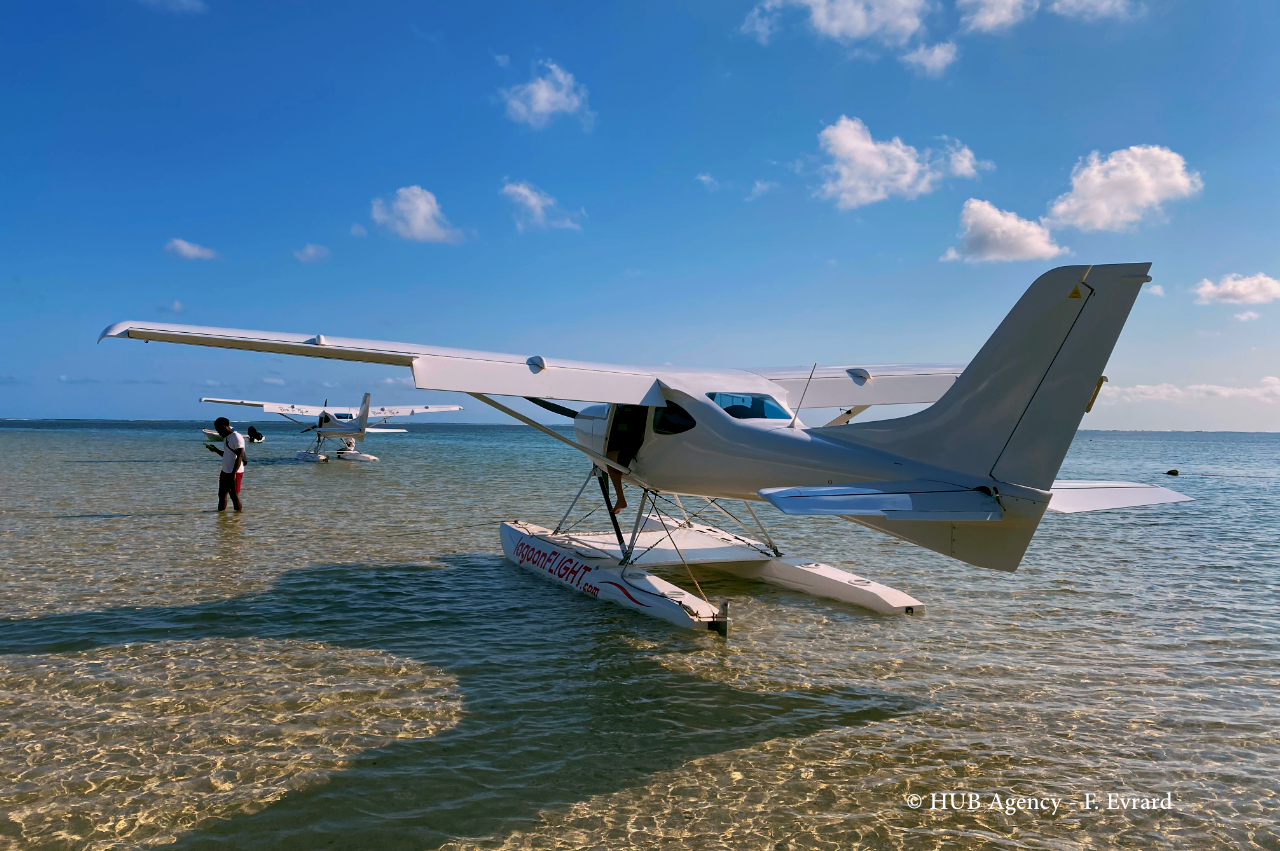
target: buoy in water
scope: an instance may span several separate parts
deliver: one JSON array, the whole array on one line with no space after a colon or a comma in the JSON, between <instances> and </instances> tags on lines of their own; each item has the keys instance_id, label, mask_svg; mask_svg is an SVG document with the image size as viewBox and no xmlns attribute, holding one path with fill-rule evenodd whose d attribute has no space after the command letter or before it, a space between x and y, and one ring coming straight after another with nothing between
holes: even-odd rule
<instances>
[{"instance_id":1,"label":"buoy in water","mask_svg":"<svg viewBox=\"0 0 1280 851\"><path fill-rule=\"evenodd\" d=\"M1166 475L1171 476L1179 476L1179 469L1171 469L1166 472Z\"/></svg>"}]
</instances>

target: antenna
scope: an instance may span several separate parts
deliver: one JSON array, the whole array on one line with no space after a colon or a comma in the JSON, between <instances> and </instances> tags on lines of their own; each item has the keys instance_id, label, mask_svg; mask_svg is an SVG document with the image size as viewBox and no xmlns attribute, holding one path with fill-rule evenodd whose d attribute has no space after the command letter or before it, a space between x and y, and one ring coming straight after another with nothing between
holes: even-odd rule
<instances>
[{"instance_id":1,"label":"antenna","mask_svg":"<svg viewBox=\"0 0 1280 851\"><path fill-rule=\"evenodd\" d=\"M801 395L800 400L795 409L794 415L789 427L795 429L799 411L803 403L809 385L816 370L816 361L812 368Z\"/></svg>"}]
</instances>

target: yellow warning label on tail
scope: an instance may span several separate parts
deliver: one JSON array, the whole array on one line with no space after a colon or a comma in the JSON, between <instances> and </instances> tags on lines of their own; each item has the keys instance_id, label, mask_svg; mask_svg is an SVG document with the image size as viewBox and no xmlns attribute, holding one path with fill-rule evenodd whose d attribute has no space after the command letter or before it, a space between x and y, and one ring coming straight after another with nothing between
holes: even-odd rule
<instances>
[{"instance_id":1,"label":"yellow warning label on tail","mask_svg":"<svg viewBox=\"0 0 1280 851\"><path fill-rule=\"evenodd\" d=\"M1077 299L1082 297L1078 286L1075 286L1069 296L1069 298Z\"/></svg>"}]
</instances>

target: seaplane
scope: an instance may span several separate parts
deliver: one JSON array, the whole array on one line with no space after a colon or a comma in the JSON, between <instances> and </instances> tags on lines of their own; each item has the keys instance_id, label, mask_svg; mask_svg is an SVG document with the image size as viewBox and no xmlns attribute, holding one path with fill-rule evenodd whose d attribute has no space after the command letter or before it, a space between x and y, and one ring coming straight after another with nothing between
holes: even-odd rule
<instances>
[{"instance_id":1,"label":"seaplane","mask_svg":"<svg viewBox=\"0 0 1280 851\"><path fill-rule=\"evenodd\" d=\"M333 455L339 460L377 462L377 456L363 452L355 446L370 433L405 433L405 428L378 428L392 418L463 410L459 405L415 405L370 407L371 394L365 393L360 408L330 407L327 399L322 407L285 403L203 397L201 402L235 405L260 408L266 413L274 413L302 426L307 424L295 417L315 418L315 424L303 429L303 433L314 433L315 439L309 448L296 452L296 460L311 462L323 462L330 459L324 450L327 440L337 440L340 446ZM250 426L250 434L257 430Z\"/></svg>"},{"instance_id":2,"label":"seaplane","mask_svg":"<svg viewBox=\"0 0 1280 851\"><path fill-rule=\"evenodd\" d=\"M560 521L553 528L510 519L497 530L507 559L564 587L688 628L729 634L728 600L715 604L702 593L693 568L718 570L891 614L919 614L925 604L901 591L803 556L785 554L768 533L755 508L767 504L786 515L821 516L852 522L984 569L1016 571L1046 511L1069 513L1183 502L1190 498L1163 487L1135 482L1059 481L1056 476L1083 417L1097 399L1109 357L1151 267L1149 263L1057 267L1036 278L967 365L862 365L737 369L641 367L327 336L127 321L111 325L98 337L177 343L399 366L410 370L417 388L463 392L584 454L592 467ZM603 531L581 531L569 518L594 478L610 525ZM572 438L538 422L495 397L520 397L574 422ZM854 422L871 405L927 404L926 409L894 419ZM818 427L800 421L803 409L839 409L842 414ZM633 519L621 515L624 484L640 491ZM705 521L713 512L738 527L730 532ZM670 582L683 566L694 591ZM579 410L562 401L592 403Z\"/></svg>"}]
</instances>

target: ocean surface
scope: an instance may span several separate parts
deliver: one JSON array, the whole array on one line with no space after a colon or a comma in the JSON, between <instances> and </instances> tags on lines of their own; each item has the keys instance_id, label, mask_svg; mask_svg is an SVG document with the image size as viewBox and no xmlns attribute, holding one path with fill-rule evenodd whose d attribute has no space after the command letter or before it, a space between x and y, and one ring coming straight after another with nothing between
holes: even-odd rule
<instances>
[{"instance_id":1,"label":"ocean surface","mask_svg":"<svg viewBox=\"0 0 1280 851\"><path fill-rule=\"evenodd\" d=\"M512 517L554 525L588 469L579 455L522 426L411 425L409 434L372 436L365 445L380 464L294 462L305 441L289 423L260 425L268 442L250 447L242 516L216 514L217 459L202 448L198 423L5 422L0 434L0 848L367 849L875 849L1280 848L1280 434L1081 432L1061 476L1159 482L1196 498L1192 503L1082 515L1048 515L1016 574L979 570L836 519L787 519L767 507L760 515L784 550L820 559L906 591L927 603L926 614L894 617L706 571L697 576L708 596L732 599L730 638L688 631L565 590L502 559L496 524Z\"/></svg>"}]
</instances>

